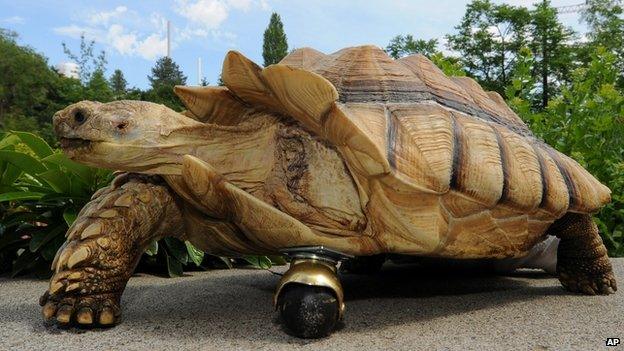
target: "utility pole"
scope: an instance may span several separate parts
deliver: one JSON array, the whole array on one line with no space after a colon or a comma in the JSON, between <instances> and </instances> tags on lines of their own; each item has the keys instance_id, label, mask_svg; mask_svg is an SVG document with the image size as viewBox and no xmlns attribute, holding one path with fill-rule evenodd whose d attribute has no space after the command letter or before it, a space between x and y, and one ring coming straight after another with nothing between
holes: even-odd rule
<instances>
[{"instance_id":1,"label":"utility pole","mask_svg":"<svg viewBox=\"0 0 624 351\"><path fill-rule=\"evenodd\" d=\"M198 85L201 86L202 84L202 64L201 57L198 57Z\"/></svg>"},{"instance_id":2,"label":"utility pole","mask_svg":"<svg viewBox=\"0 0 624 351\"><path fill-rule=\"evenodd\" d=\"M171 24L169 20L167 20L167 57L171 58L170 51L171 47L170 42L171 44L171 38L170 34L171 30Z\"/></svg>"}]
</instances>

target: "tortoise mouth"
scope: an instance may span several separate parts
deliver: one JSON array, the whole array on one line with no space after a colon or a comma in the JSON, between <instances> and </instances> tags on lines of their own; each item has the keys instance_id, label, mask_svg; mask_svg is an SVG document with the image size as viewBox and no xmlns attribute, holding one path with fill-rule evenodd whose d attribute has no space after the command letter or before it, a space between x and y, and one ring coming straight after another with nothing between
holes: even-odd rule
<instances>
[{"instance_id":1,"label":"tortoise mouth","mask_svg":"<svg viewBox=\"0 0 624 351\"><path fill-rule=\"evenodd\" d=\"M86 149L90 147L92 143L92 141L80 138L67 138L64 137L60 138L60 144L62 149L65 150L70 150L74 151L75 150Z\"/></svg>"}]
</instances>

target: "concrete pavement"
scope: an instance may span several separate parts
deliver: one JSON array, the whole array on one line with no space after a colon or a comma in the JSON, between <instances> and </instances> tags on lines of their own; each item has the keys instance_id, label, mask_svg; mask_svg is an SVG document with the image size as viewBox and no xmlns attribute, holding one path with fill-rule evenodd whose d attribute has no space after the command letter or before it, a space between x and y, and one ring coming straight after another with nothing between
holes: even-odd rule
<instances>
[{"instance_id":1,"label":"concrete pavement","mask_svg":"<svg viewBox=\"0 0 624 351\"><path fill-rule=\"evenodd\" d=\"M346 294L347 309L344 325L329 338L318 340L299 340L283 333L272 309L272 294L279 277L266 271L236 269L192 273L184 277L168 279L145 275L133 276L123 297L124 320L119 326L106 330L65 330L44 327L37 300L46 287L48 282L24 279L11 280L0 278L0 350L234 350L438 350L624 350L624 346L605 347L606 337L618 337L624 341L624 259L613 259L620 290L613 296L583 296L570 294L562 289L556 279L536 271L525 271L506 277L434 274L412 267L391 267L374 276L343 275L342 279Z\"/></svg>"}]
</instances>

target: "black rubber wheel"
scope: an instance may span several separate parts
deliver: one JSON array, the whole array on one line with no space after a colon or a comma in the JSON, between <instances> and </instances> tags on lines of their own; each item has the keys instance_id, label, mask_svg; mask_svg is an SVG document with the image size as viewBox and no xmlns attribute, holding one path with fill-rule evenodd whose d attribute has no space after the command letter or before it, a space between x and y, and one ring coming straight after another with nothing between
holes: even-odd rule
<instances>
[{"instance_id":1,"label":"black rubber wheel","mask_svg":"<svg viewBox=\"0 0 624 351\"><path fill-rule=\"evenodd\" d=\"M351 274L366 275L372 275L378 273L381 269L386 260L386 256L382 254L378 255L364 256L355 257L342 262L340 268L340 272L345 273Z\"/></svg>"},{"instance_id":2,"label":"black rubber wheel","mask_svg":"<svg viewBox=\"0 0 624 351\"><path fill-rule=\"evenodd\" d=\"M334 329L339 318L339 306L338 301L333 291L329 288L292 283L284 287L278 298L278 311L284 327L289 334L301 338L320 338L329 335Z\"/></svg>"}]
</instances>

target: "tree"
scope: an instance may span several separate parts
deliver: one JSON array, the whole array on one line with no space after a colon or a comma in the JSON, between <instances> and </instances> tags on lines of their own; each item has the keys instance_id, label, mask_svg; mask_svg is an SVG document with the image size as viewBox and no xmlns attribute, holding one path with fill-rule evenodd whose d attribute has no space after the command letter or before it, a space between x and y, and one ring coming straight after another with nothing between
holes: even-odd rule
<instances>
[{"instance_id":1,"label":"tree","mask_svg":"<svg viewBox=\"0 0 624 351\"><path fill-rule=\"evenodd\" d=\"M411 34L405 35L398 35L392 38L385 50L389 55L395 59L414 54L419 53L431 58L431 56L437 53L438 42L437 39L424 40L420 39L415 40Z\"/></svg>"},{"instance_id":2,"label":"tree","mask_svg":"<svg viewBox=\"0 0 624 351\"><path fill-rule=\"evenodd\" d=\"M461 62L468 74L476 78L486 89L493 90L503 94L505 86L510 82L509 74L513 71L517 54L522 47L526 46L527 28L530 21L530 14L528 9L504 4L498 5L493 3L489 0L473 0L467 7L466 12L460 24L454 28L459 32L446 36L449 48L458 52Z\"/></svg>"},{"instance_id":3,"label":"tree","mask_svg":"<svg viewBox=\"0 0 624 351\"><path fill-rule=\"evenodd\" d=\"M277 13L272 13L269 24L264 33L263 52L264 66L266 67L272 64L276 64L288 54L288 49L287 38L283 28L283 24L280 17Z\"/></svg>"},{"instance_id":4,"label":"tree","mask_svg":"<svg viewBox=\"0 0 624 351\"><path fill-rule=\"evenodd\" d=\"M545 109L553 92L553 82L561 82L568 79L572 64L572 57L570 48L566 42L573 36L573 31L565 27L558 21L556 9L552 7L549 0L542 0L531 13L530 31L532 39L528 46L533 50L534 62L534 71L540 76L541 86L541 107Z\"/></svg>"},{"instance_id":5,"label":"tree","mask_svg":"<svg viewBox=\"0 0 624 351\"><path fill-rule=\"evenodd\" d=\"M448 76L466 76L466 73L461 64L458 58L454 57L448 57L440 52L436 52L429 57L432 62L439 68Z\"/></svg>"},{"instance_id":6,"label":"tree","mask_svg":"<svg viewBox=\"0 0 624 351\"><path fill-rule=\"evenodd\" d=\"M462 67L458 59L454 57L447 57L437 49L438 44L437 39L424 40L422 39L414 39L413 35L408 34L406 35L398 35L393 38L387 46L385 51L392 57L396 59L410 55L417 54L423 54L428 58L446 74L450 76L465 76L465 72Z\"/></svg>"},{"instance_id":7,"label":"tree","mask_svg":"<svg viewBox=\"0 0 624 351\"><path fill-rule=\"evenodd\" d=\"M209 82L205 77L202 77L201 81L200 86L209 86L210 83Z\"/></svg>"},{"instance_id":8,"label":"tree","mask_svg":"<svg viewBox=\"0 0 624 351\"><path fill-rule=\"evenodd\" d=\"M127 82L124 76L122 70L116 69L110 79L110 86L115 97L115 99L119 99L125 95L127 91Z\"/></svg>"},{"instance_id":9,"label":"tree","mask_svg":"<svg viewBox=\"0 0 624 351\"><path fill-rule=\"evenodd\" d=\"M511 76L511 83L506 87L505 94L507 97L507 104L526 122L530 125L531 121L530 117L534 111L533 107L535 80L532 73L533 63L533 56L529 48L525 47L518 52L517 60L514 71Z\"/></svg>"},{"instance_id":10,"label":"tree","mask_svg":"<svg viewBox=\"0 0 624 351\"><path fill-rule=\"evenodd\" d=\"M95 56L94 53L95 40L88 42L86 41L83 33L80 38L80 44L79 51L77 54L71 51L64 42L62 44L63 50L66 55L79 66L79 76L82 83L85 84L89 81L93 73L99 70L104 72L107 61L105 51L100 51L99 55Z\"/></svg>"},{"instance_id":11,"label":"tree","mask_svg":"<svg viewBox=\"0 0 624 351\"><path fill-rule=\"evenodd\" d=\"M169 57L165 56L157 60L157 61L152 69L152 74L148 78L152 88L147 92L146 97L147 100L164 104L169 107L176 110L182 110L183 106L173 91L174 85L185 85L187 77L182 72L177 64Z\"/></svg>"},{"instance_id":12,"label":"tree","mask_svg":"<svg viewBox=\"0 0 624 351\"><path fill-rule=\"evenodd\" d=\"M588 26L589 30L587 34L589 41L588 50L588 54L596 51L598 47L603 47L615 55L617 59L615 63L618 71L618 86L624 90L624 10L622 3L610 0L586 0L587 6L583 13L581 18Z\"/></svg>"},{"instance_id":13,"label":"tree","mask_svg":"<svg viewBox=\"0 0 624 351\"><path fill-rule=\"evenodd\" d=\"M0 124L8 113L28 115L32 114L34 108L40 104L44 104L48 88L48 82L51 78L46 59L37 53L31 48L18 45L16 41L17 37L17 33L3 29L0 33L0 72L2 72L2 77L0 80Z\"/></svg>"},{"instance_id":14,"label":"tree","mask_svg":"<svg viewBox=\"0 0 624 351\"><path fill-rule=\"evenodd\" d=\"M95 70L91 75L91 77L87 84L86 89L86 99L102 102L109 102L113 100L114 95L113 91L110 86L104 75L103 71L99 70Z\"/></svg>"},{"instance_id":15,"label":"tree","mask_svg":"<svg viewBox=\"0 0 624 351\"><path fill-rule=\"evenodd\" d=\"M182 72L177 64L169 57L165 56L157 60L157 61L152 69L152 74L148 78L153 89L163 85L168 86L185 85L187 77Z\"/></svg>"},{"instance_id":16,"label":"tree","mask_svg":"<svg viewBox=\"0 0 624 351\"><path fill-rule=\"evenodd\" d=\"M29 47L17 44L18 35L11 31L0 29L0 129L7 130L35 130L39 132L49 141L55 141L50 126L50 118L56 110L60 109L60 103L65 102L65 97L57 88L65 83L65 79L48 67L47 59Z\"/></svg>"}]
</instances>

